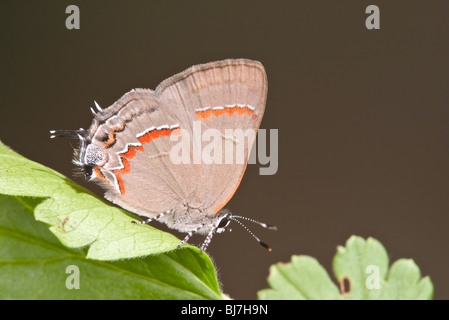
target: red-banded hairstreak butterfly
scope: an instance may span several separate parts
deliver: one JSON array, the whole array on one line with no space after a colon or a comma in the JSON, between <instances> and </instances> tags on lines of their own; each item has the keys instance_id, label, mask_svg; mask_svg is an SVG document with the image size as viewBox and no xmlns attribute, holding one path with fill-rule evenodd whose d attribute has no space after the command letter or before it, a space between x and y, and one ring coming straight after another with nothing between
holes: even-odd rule
<instances>
[{"instance_id":1,"label":"red-banded hairstreak butterfly","mask_svg":"<svg viewBox=\"0 0 449 320\"><path fill-rule=\"evenodd\" d=\"M133 89L103 111L95 101L97 112L91 108L94 118L89 130L52 130L51 137L65 137L79 139L80 145L76 151L74 163L82 168L87 179L98 183L106 189L105 197L112 202L146 219L138 223L148 223L154 220L161 221L171 228L188 233L179 245L186 242L195 233L207 235L200 249L206 249L215 233L229 231L230 222L235 221L251 234L261 245L271 251L270 247L253 234L240 220L252 221L265 228L276 229L275 227L252 219L234 215L228 210L223 208L233 195L243 176L255 136L230 136L229 132L257 131L264 112L267 90L267 77L263 66L259 62L243 59L231 59L194 66L162 82L155 90L143 89ZM197 154L201 154L201 142L194 136L199 125L204 129L217 131L220 149L213 150L213 159L220 158L221 151L228 152L227 161L198 162ZM179 140L189 136L190 154L181 161L174 161L170 154L175 146L179 146ZM236 162L239 149L244 160ZM237 146L239 138L248 142Z\"/></svg>"}]
</instances>

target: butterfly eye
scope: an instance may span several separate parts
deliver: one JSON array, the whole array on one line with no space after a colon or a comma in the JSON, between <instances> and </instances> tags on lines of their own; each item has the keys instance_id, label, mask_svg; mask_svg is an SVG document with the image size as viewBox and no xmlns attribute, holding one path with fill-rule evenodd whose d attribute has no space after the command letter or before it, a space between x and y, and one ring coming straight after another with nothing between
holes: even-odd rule
<instances>
[{"instance_id":1,"label":"butterfly eye","mask_svg":"<svg viewBox=\"0 0 449 320\"><path fill-rule=\"evenodd\" d=\"M226 217L224 217L224 219L223 217L217 227L217 232L220 233L226 231L226 229L230 222L230 221L231 220Z\"/></svg>"},{"instance_id":2,"label":"butterfly eye","mask_svg":"<svg viewBox=\"0 0 449 320\"><path fill-rule=\"evenodd\" d=\"M93 170L93 166L91 165L84 165L83 167L84 173L86 180L90 180L90 179L92 176Z\"/></svg>"}]
</instances>

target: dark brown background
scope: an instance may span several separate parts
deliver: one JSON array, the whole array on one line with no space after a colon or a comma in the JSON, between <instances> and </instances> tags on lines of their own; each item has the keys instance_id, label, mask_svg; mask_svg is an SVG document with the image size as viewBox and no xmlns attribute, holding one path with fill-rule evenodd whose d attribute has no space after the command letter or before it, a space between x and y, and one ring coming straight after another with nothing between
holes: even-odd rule
<instances>
[{"instance_id":1,"label":"dark brown background","mask_svg":"<svg viewBox=\"0 0 449 320\"><path fill-rule=\"evenodd\" d=\"M255 299L257 290L267 287L266 279L270 265L279 261L287 262L294 253L315 256L329 271L337 245L342 245L350 235L373 236L385 245L392 261L401 258L414 258L424 275L430 275L435 286L435 299L449 299L449 215L449 140L449 29L447 1L311 1L160 1L156 5L143 1L20 1L2 1L0 5L0 88L1 106L0 139L25 156L73 177L72 148L67 140L49 140L49 129L88 127L91 121L90 107L94 99L105 108L126 92L135 87L155 88L160 81L194 64L227 58L248 58L261 61L267 69L269 84L268 101L262 127L279 129L279 172L272 176L259 176L257 165L249 165L240 187L228 206L234 213L277 224L279 232L270 232L253 225L252 230L275 249L269 254L239 228L234 226L232 234L216 235L209 250L216 264L224 290L234 298ZM381 11L381 30L369 31L365 28L366 5L378 4ZM65 7L77 3L81 12L81 30L65 29ZM98 189L78 178L74 179L98 193Z\"/></svg>"}]
</instances>

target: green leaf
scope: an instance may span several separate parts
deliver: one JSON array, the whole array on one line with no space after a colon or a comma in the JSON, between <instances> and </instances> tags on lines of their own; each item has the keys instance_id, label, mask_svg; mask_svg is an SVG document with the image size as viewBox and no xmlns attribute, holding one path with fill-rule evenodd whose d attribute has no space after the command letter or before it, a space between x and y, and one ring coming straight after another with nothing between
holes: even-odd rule
<instances>
[{"instance_id":1,"label":"green leaf","mask_svg":"<svg viewBox=\"0 0 449 320\"><path fill-rule=\"evenodd\" d=\"M125 211L106 204L88 191L62 175L46 167L26 159L0 143L0 299L211 299L223 299L213 263L206 253L200 253L198 248L189 246L174 250L181 241L170 234L145 225L131 224L132 219ZM69 289L75 276L79 272L80 289ZM138 259L128 258L145 257Z\"/></svg>"},{"instance_id":2,"label":"green leaf","mask_svg":"<svg viewBox=\"0 0 449 320\"><path fill-rule=\"evenodd\" d=\"M305 256L293 256L291 263L271 266L268 281L272 289L265 289L258 292L258 299L355 299L359 300L382 299L433 299L433 286L429 277L422 278L418 267L411 259L401 259L397 261L388 269L389 265L388 254L380 242L372 238L364 239L353 235L348 240L345 247L339 247L333 261L334 272L340 288L340 292L330 279L326 271L315 259Z\"/></svg>"},{"instance_id":3,"label":"green leaf","mask_svg":"<svg viewBox=\"0 0 449 320\"><path fill-rule=\"evenodd\" d=\"M0 194L19 196L38 197L43 199L36 207L34 213L37 220L50 225L50 229L61 242L66 246L74 248L84 247L89 245L88 258L103 260L113 260L145 256L174 250L181 241L170 234L146 225L138 225L130 223L135 218L128 216L128 212L107 204L82 187L55 171L25 158L0 143Z\"/></svg>"},{"instance_id":4,"label":"green leaf","mask_svg":"<svg viewBox=\"0 0 449 320\"><path fill-rule=\"evenodd\" d=\"M332 299L338 295L339 291L328 275L325 269L320 265L316 259L308 256L292 256L291 263L285 264L279 263L270 267L270 273L268 281L272 289L266 289L258 292L258 298L262 300L272 299L281 300L289 300L296 299L300 300L319 299Z\"/></svg>"},{"instance_id":5,"label":"green leaf","mask_svg":"<svg viewBox=\"0 0 449 320\"><path fill-rule=\"evenodd\" d=\"M364 299L368 300L381 298L382 291L377 289L370 289L367 287L376 287L377 281L382 288L388 271L389 264L387 252L380 242L372 238L365 240L360 237L353 236L348 239L345 247L338 246L333 262L334 272L336 277L341 285L343 281L347 281L349 286L349 293L344 293L343 296L348 299ZM372 272L373 276L369 277Z\"/></svg>"},{"instance_id":6,"label":"green leaf","mask_svg":"<svg viewBox=\"0 0 449 320\"><path fill-rule=\"evenodd\" d=\"M390 285L387 298L386 294L383 298L396 299L403 299L408 300L412 299L429 300L433 298L433 286L429 277L427 276L421 279L421 273L418 267L412 259L400 259L393 264L389 272L387 281Z\"/></svg>"},{"instance_id":7,"label":"green leaf","mask_svg":"<svg viewBox=\"0 0 449 320\"><path fill-rule=\"evenodd\" d=\"M67 248L58 241L45 224L35 221L32 214L35 207L40 205L42 199L0 195L0 299L222 299L213 264L209 257L194 247L189 247L163 254L155 255L140 259L122 260L112 262L86 259L86 250ZM79 289L69 289L74 280L75 272L68 266L75 266L79 271ZM68 281L69 287L65 286Z\"/></svg>"}]
</instances>

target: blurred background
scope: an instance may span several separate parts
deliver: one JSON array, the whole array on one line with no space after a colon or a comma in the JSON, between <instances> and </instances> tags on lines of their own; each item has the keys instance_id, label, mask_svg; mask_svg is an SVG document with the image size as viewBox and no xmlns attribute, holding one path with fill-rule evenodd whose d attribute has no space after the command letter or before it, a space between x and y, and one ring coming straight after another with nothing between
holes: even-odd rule
<instances>
[{"instance_id":1,"label":"blurred background","mask_svg":"<svg viewBox=\"0 0 449 320\"><path fill-rule=\"evenodd\" d=\"M255 225L250 228L274 249L269 254L241 228L233 227L233 232L215 236L208 251L217 267L224 292L236 299L255 299L257 291L266 287L269 266L280 261L287 262L294 253L314 256L332 274L331 264L337 245L343 245L352 234L376 238L384 244L392 262L400 258L412 258L433 281L436 299L449 299L449 197L449 41L449 1L374 1L380 7L380 30L367 30L365 9L372 1L203 1L0 1L0 140L22 155L59 171L103 197L100 188L73 175L71 140L49 138L49 130L88 128L92 118L89 108L95 99L102 107L107 107L129 90L138 87L154 89L161 81L195 64L228 58L247 58L261 61L266 68L269 85L267 105L261 128L279 130L279 168L275 175L259 176L259 165L249 165L239 188L227 207L235 213L277 225L279 232L266 231ZM80 10L80 30L68 30L65 25L67 5L76 4ZM203 240L198 236L191 239L198 244Z\"/></svg>"}]
</instances>

